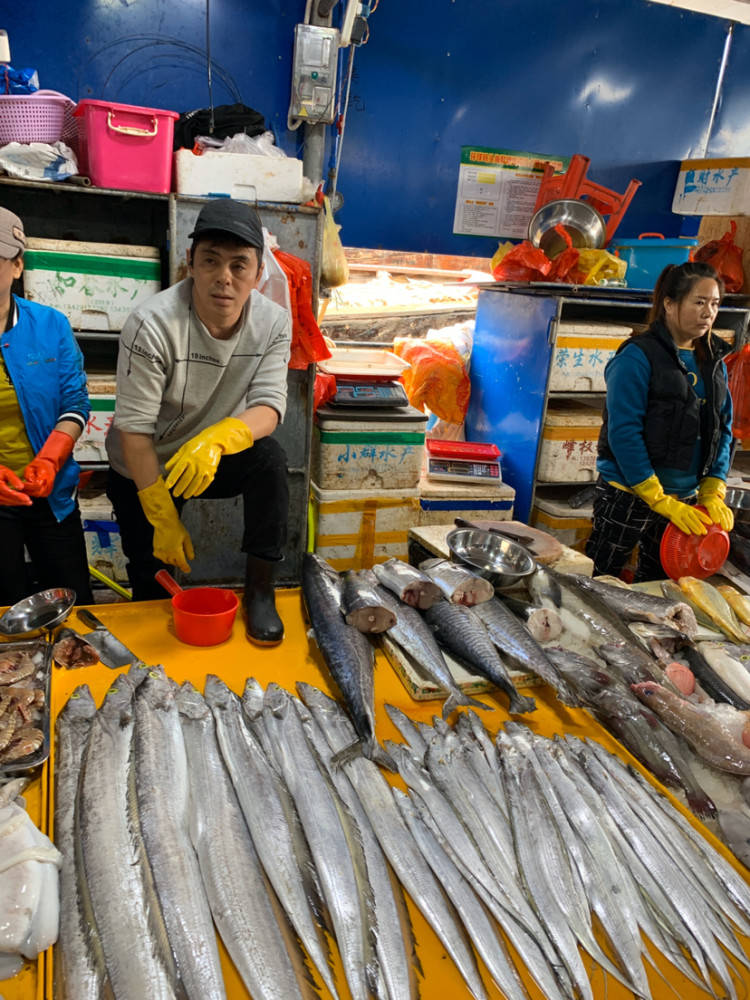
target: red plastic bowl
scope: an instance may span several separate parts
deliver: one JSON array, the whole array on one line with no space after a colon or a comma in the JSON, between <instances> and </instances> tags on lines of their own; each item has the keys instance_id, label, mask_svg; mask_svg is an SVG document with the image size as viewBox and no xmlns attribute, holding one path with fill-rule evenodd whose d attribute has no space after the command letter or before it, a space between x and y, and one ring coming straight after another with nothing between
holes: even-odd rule
<instances>
[{"instance_id":1,"label":"red plastic bowl","mask_svg":"<svg viewBox=\"0 0 750 1000\"><path fill-rule=\"evenodd\" d=\"M699 579L707 578L717 572L727 559L730 549L730 541L728 533L717 524L707 525L707 533L703 535L686 534L670 523L665 530L660 545L660 556L663 569L671 579L676 580L683 576L692 576Z\"/></svg>"}]
</instances>

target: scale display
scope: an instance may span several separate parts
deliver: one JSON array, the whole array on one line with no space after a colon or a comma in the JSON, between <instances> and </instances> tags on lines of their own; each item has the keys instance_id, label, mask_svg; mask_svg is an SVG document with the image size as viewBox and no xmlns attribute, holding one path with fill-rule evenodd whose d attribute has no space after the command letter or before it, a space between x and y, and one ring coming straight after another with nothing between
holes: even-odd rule
<instances>
[{"instance_id":1,"label":"scale display","mask_svg":"<svg viewBox=\"0 0 750 1000\"><path fill-rule=\"evenodd\" d=\"M473 461L454 459L448 459L429 457L427 474L430 478L442 480L488 483L493 482L499 484L502 480L499 462L495 461Z\"/></svg>"}]
</instances>

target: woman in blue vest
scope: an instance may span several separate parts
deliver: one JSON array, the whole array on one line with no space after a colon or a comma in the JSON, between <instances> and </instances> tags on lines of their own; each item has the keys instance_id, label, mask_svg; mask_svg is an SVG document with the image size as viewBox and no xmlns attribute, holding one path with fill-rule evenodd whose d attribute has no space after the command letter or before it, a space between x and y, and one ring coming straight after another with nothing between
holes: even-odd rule
<instances>
[{"instance_id":1,"label":"woman in blue vest","mask_svg":"<svg viewBox=\"0 0 750 1000\"><path fill-rule=\"evenodd\" d=\"M596 496L594 502L593 531L585 550L595 563L594 574L620 574L636 544L640 547L635 581L664 579L659 554L660 539L669 520L687 534L705 534L707 524L714 522L731 531L734 515L724 502L732 439L732 405L723 358L730 348L711 331L724 293L724 285L710 264L691 262L666 267L656 283L648 330L627 340L605 368L607 395L598 447Z\"/></svg>"},{"instance_id":2,"label":"woman in blue vest","mask_svg":"<svg viewBox=\"0 0 750 1000\"><path fill-rule=\"evenodd\" d=\"M25 238L22 220L6 209L0 207L0 605L11 605L38 590L62 586L76 591L77 603L92 603L85 543L77 500L79 468L72 456L74 445L86 425L90 408L81 352L66 317L56 310L12 295L13 283L22 277Z\"/></svg>"}]
</instances>

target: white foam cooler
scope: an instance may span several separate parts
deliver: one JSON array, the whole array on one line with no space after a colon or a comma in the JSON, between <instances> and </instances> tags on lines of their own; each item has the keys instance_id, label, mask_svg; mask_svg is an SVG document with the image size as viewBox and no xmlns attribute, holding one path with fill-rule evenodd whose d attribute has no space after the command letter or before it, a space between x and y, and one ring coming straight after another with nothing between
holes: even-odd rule
<instances>
[{"instance_id":1,"label":"white foam cooler","mask_svg":"<svg viewBox=\"0 0 750 1000\"><path fill-rule=\"evenodd\" d=\"M633 328L625 325L597 322L559 322L550 368L549 391L592 392L605 392L604 368L621 343L631 335Z\"/></svg>"},{"instance_id":2,"label":"white foam cooler","mask_svg":"<svg viewBox=\"0 0 750 1000\"><path fill-rule=\"evenodd\" d=\"M576 508L571 508L567 501L570 496L579 491L580 487L562 486L539 486L535 492L534 503L530 516L529 523L555 537L563 544L583 553L592 529L593 501Z\"/></svg>"},{"instance_id":3,"label":"white foam cooler","mask_svg":"<svg viewBox=\"0 0 750 1000\"><path fill-rule=\"evenodd\" d=\"M578 400L560 399L550 399L542 432L542 438L536 477L539 483L565 483L593 481L596 477L597 442L602 420L603 399L584 403Z\"/></svg>"},{"instance_id":4,"label":"white foam cooler","mask_svg":"<svg viewBox=\"0 0 750 1000\"><path fill-rule=\"evenodd\" d=\"M419 482L428 416L413 407L377 408L364 414L360 411L347 415L345 407L322 406L316 412L313 430L311 456L311 477L320 489L387 490L415 488Z\"/></svg>"},{"instance_id":5,"label":"white foam cooler","mask_svg":"<svg viewBox=\"0 0 750 1000\"><path fill-rule=\"evenodd\" d=\"M419 486L419 525L428 525L452 523L455 517L461 517L467 520L512 520L515 497L515 490L505 483L491 484L450 482L422 477Z\"/></svg>"}]
</instances>

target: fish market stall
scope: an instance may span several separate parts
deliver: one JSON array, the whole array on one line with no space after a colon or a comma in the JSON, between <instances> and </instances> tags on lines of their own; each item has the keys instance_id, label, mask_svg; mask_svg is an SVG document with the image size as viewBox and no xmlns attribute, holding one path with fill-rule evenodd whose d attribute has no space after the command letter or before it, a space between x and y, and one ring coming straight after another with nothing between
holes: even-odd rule
<instances>
[{"instance_id":1,"label":"fish market stall","mask_svg":"<svg viewBox=\"0 0 750 1000\"><path fill-rule=\"evenodd\" d=\"M96 610L106 626L147 664L162 664L167 676L178 682L190 681L202 692L208 675L215 674L236 694L241 695L249 676L255 678L264 689L274 682L293 694L299 680L337 697L341 697L317 649L309 640L299 590L281 591L277 603L287 631L283 645L261 651L247 644L241 620L236 622L231 638L220 646L199 648L183 644L175 637L169 600L142 605L101 605ZM65 815L55 811L55 785L67 779L59 770L60 756L66 752L53 726L76 687L87 684L98 707L118 673L99 664L76 669L52 668L49 701L52 737L50 761L36 772L25 794L31 818L56 840L55 819L65 822ZM407 750L397 748L403 741L404 724L398 710L415 723L430 724L441 709L440 701L417 701L412 698L381 652L377 651L375 675L375 734L380 746L396 756L401 774L409 775ZM534 698L535 711L515 717L542 738L566 734L583 739L591 738L619 758L633 763L626 750L582 709L563 706L546 684L519 691L523 701ZM452 959L410 896L406 900L423 977L419 990L424 1000L472 995ZM50 951L0 988L5 1000L29 1000L54 996L55 977L61 975L57 957ZM651 945L656 968L648 969L648 982L655 998L663 995L665 976L675 994L686 1000L707 995ZM608 956L602 951L599 962L582 953L593 997L619 1000L634 994L601 969ZM497 692L479 695L478 700L494 710L481 713L484 724L493 735L509 720L507 695ZM251 997L220 937L218 953L228 998ZM525 995L512 979L502 992L491 980L484 960L494 961L489 952L478 966L484 985L475 982L474 995L496 998ZM738 873L747 874L718 841L677 803L677 810ZM341 1000L350 995L337 949L333 947L333 973ZM517 963L523 985L534 1000L544 997L522 961ZM530 812L530 801L522 783L513 794L520 796L513 813L519 820ZM731 977L740 996L750 985L750 972L746 969ZM404 809L424 843L429 842L430 831ZM165 739L154 761L168 762L173 752ZM465 901L448 890L452 902L465 916ZM400 789L407 787L399 775L389 775L389 781ZM91 802L87 823L94 823L98 803ZM250 884L239 869L232 875L245 886ZM510 954L517 955L521 940L516 936ZM543 842L537 845L541 857L547 850ZM741 937L741 946L746 950L750 940ZM320 995L330 998L331 992L324 987ZM386 714L386 703L398 711ZM193 760L190 771L198 769L198 760ZM112 919L116 921L118 908L113 906ZM407 782L421 780L415 774ZM348 774L356 771L344 764Z\"/></svg>"}]
</instances>

